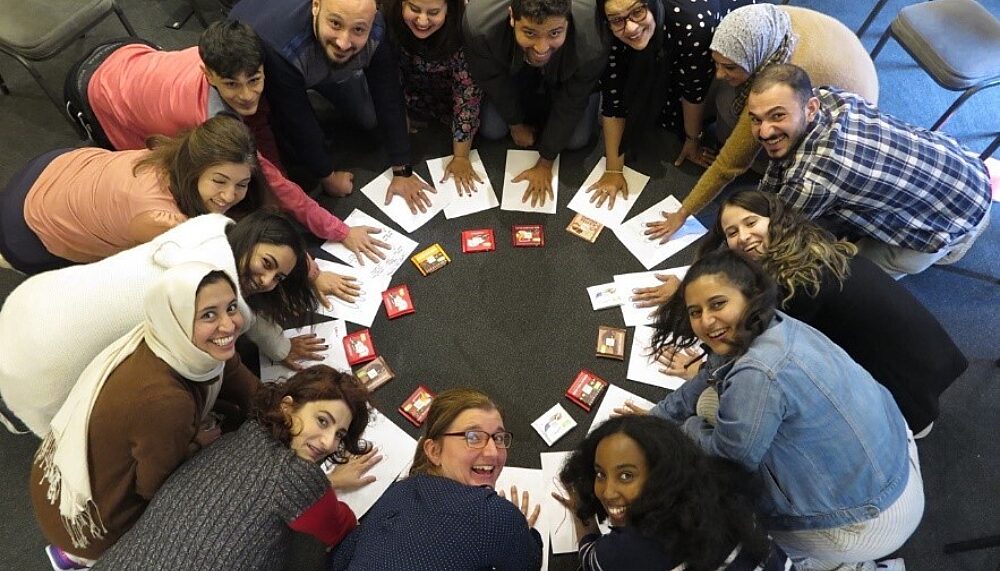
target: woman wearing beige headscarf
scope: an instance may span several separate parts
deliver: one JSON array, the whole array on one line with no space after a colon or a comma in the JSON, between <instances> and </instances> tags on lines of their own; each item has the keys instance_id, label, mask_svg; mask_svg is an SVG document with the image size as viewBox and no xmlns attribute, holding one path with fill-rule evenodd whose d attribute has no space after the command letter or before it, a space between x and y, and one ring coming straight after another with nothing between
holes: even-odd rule
<instances>
[{"instance_id":1,"label":"woman wearing beige headscarf","mask_svg":"<svg viewBox=\"0 0 1000 571\"><path fill-rule=\"evenodd\" d=\"M769 4L757 4L738 8L722 19L712 39L711 53L716 65L716 78L719 91L716 102L718 137L725 142L715 160L682 203L681 209L673 213L663 213L664 220L650 223L646 233L664 242L679 229L688 217L698 212L719 194L723 188L752 165L760 147L751 133L750 119L745 106L746 97L756 72L773 63L792 63L804 69L816 85L829 85L859 94L872 103L878 103L878 82L875 67L865 49L853 32L836 19L809 9Z\"/></svg>"},{"instance_id":2,"label":"woman wearing beige headscarf","mask_svg":"<svg viewBox=\"0 0 1000 571\"><path fill-rule=\"evenodd\" d=\"M31 475L31 493L36 516L44 535L52 544L47 550L54 564L66 569L98 557L136 522L153 496L170 474L186 459L219 436L219 428L200 430L219 396L236 405L232 412L245 412L259 380L241 364L234 345L243 325L235 285L225 272L207 264L192 261L167 270L145 295L143 322L98 354L83 372L51 424L51 429L37 452Z\"/></svg>"}]
</instances>

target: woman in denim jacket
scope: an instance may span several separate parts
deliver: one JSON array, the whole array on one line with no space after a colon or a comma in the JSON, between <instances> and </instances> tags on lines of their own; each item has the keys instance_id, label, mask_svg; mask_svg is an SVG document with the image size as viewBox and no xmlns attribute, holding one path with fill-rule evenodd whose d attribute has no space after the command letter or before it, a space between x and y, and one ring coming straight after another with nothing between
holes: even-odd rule
<instances>
[{"instance_id":1,"label":"woman in denim jacket","mask_svg":"<svg viewBox=\"0 0 1000 571\"><path fill-rule=\"evenodd\" d=\"M648 412L675 422L707 452L733 461L759 476L761 489L757 507L762 523L801 570L902 569L900 560L877 564L873 560L897 550L916 529L924 508L923 488L913 439L891 395L841 349L817 330L776 310L776 286L757 264L729 250L712 253L692 265L680 287L680 292L659 310L655 347L690 347L700 341L707 347L708 361L695 377Z\"/></svg>"}]
</instances>

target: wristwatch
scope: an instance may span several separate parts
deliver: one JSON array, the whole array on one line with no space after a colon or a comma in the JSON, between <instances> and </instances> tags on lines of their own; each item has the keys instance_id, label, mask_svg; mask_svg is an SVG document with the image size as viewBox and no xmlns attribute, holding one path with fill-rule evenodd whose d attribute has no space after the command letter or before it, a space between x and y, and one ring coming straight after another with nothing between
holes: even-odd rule
<instances>
[{"instance_id":1,"label":"wristwatch","mask_svg":"<svg viewBox=\"0 0 1000 571\"><path fill-rule=\"evenodd\" d=\"M409 177L413 175L413 169L411 165L406 165L400 168L393 168L392 171L393 176L404 177Z\"/></svg>"}]
</instances>

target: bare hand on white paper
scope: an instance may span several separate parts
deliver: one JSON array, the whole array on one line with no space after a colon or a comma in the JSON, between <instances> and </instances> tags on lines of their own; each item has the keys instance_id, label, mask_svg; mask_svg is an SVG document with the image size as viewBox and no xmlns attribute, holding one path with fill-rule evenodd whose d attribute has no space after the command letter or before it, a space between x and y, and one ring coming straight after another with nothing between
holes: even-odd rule
<instances>
[{"instance_id":1,"label":"bare hand on white paper","mask_svg":"<svg viewBox=\"0 0 1000 571\"><path fill-rule=\"evenodd\" d=\"M444 176L440 182L445 182L450 178L454 178L459 197L467 193L470 197L473 192L479 191L474 182L482 184L484 181L473 168L469 157L457 156L456 154L444 169Z\"/></svg>"},{"instance_id":2,"label":"bare hand on white paper","mask_svg":"<svg viewBox=\"0 0 1000 571\"><path fill-rule=\"evenodd\" d=\"M613 412L613 416L624 415L649 415L649 409L647 409L630 401L626 401L624 406L615 408Z\"/></svg>"},{"instance_id":3,"label":"bare hand on white paper","mask_svg":"<svg viewBox=\"0 0 1000 571\"><path fill-rule=\"evenodd\" d=\"M527 520L529 527L533 527L537 521L540 513L541 504L535 504L533 511L531 508L529 494L526 490L519 495L516 486L511 486L510 495L510 501L518 507ZM498 493L502 498L507 498L502 488Z\"/></svg>"},{"instance_id":4,"label":"bare hand on white paper","mask_svg":"<svg viewBox=\"0 0 1000 571\"><path fill-rule=\"evenodd\" d=\"M393 176L387 191L385 203L388 206L395 196L399 196L403 198L407 204L412 214L416 214L418 210L421 212L426 212L427 208L431 206L431 201L428 192L432 193L436 193L435 189L415 175L408 176L410 177Z\"/></svg>"},{"instance_id":5,"label":"bare hand on white paper","mask_svg":"<svg viewBox=\"0 0 1000 571\"><path fill-rule=\"evenodd\" d=\"M627 181L622 173L613 173L605 172L598 181L585 190L589 193L593 191L590 202L595 204L599 208L607 201L609 210L613 209L616 198L620 193L623 199L627 199L629 194Z\"/></svg>"},{"instance_id":6,"label":"bare hand on white paper","mask_svg":"<svg viewBox=\"0 0 1000 571\"><path fill-rule=\"evenodd\" d=\"M363 266L364 262L362 254L372 261L377 263L387 256L380 250L392 248L388 243L373 237L370 235L381 233L382 229L369 226L358 226L356 227L351 227L348 234L341 243L353 253L354 253L359 264ZM347 301L353 301L353 299Z\"/></svg>"},{"instance_id":7,"label":"bare hand on white paper","mask_svg":"<svg viewBox=\"0 0 1000 571\"><path fill-rule=\"evenodd\" d=\"M362 290L355 277L337 274L329 271L322 271L313 282L313 286L322 305L328 309L333 306L326 297L331 295L343 300L348 303L353 303Z\"/></svg>"},{"instance_id":8,"label":"bare hand on white paper","mask_svg":"<svg viewBox=\"0 0 1000 571\"><path fill-rule=\"evenodd\" d=\"M682 378L683 379L689 381L695 377L701 368L703 361L701 358L702 352L697 346L688 347L683 349L670 345L663 348L657 357L657 361L664 366L659 369L665 374Z\"/></svg>"},{"instance_id":9,"label":"bare hand on white paper","mask_svg":"<svg viewBox=\"0 0 1000 571\"><path fill-rule=\"evenodd\" d=\"M554 195L552 187L552 178L553 176L551 164L545 165L541 158L536 165L522 172L512 179L512 182L519 182L528 181L528 187L525 191L522 197L522 203L526 203L530 197L532 207L539 206L543 206L548 198L554 200Z\"/></svg>"},{"instance_id":10,"label":"bare hand on white paper","mask_svg":"<svg viewBox=\"0 0 1000 571\"><path fill-rule=\"evenodd\" d=\"M321 352L325 351L329 348L326 344L325 339L321 338L314 334L306 334L290 338L291 347L289 352L285 359L281 360L280 363L289 369L296 371L302 370L303 366L298 362L303 361L321 361L324 357Z\"/></svg>"},{"instance_id":11,"label":"bare hand on white paper","mask_svg":"<svg viewBox=\"0 0 1000 571\"><path fill-rule=\"evenodd\" d=\"M376 481L376 477L366 473L383 459L377 448L373 448L365 454L351 456L345 464L338 465L327 477L334 490L339 493L355 490Z\"/></svg>"},{"instance_id":12,"label":"bare hand on white paper","mask_svg":"<svg viewBox=\"0 0 1000 571\"><path fill-rule=\"evenodd\" d=\"M652 240L659 239L661 244L667 242L684 224L690 215L683 207L675 212L661 212L663 219L659 221L646 223L647 228L644 233Z\"/></svg>"}]
</instances>

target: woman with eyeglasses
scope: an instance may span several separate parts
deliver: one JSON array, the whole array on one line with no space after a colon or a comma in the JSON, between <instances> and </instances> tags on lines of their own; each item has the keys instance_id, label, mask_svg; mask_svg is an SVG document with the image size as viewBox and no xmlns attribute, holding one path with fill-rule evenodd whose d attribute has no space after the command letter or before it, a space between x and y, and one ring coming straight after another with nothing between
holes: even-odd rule
<instances>
[{"instance_id":1,"label":"woman with eyeglasses","mask_svg":"<svg viewBox=\"0 0 1000 571\"><path fill-rule=\"evenodd\" d=\"M602 127L605 144L606 172L588 190L593 192L592 200L600 206L606 201L612 206L617 195L628 197L628 189L623 174L626 153L633 153L641 147L649 126L659 124L685 138L682 150L675 163L679 166L685 159L707 167L713 157L701 144L704 101L716 70L707 49L720 20L730 12L756 0L605 0L598 9L599 17L606 21L614 37L607 65L602 80Z\"/></svg>"},{"instance_id":2,"label":"woman with eyeglasses","mask_svg":"<svg viewBox=\"0 0 1000 571\"><path fill-rule=\"evenodd\" d=\"M874 65L864 47L854 33L835 18L805 8L761 3L734 10L720 22L711 41L711 55L716 69L716 137L724 143L717 156L685 199L677 212L665 213L663 220L650 223L647 234L664 242L679 229L687 218L704 208L735 178L750 168L758 154L760 145L751 132L751 122L745 103L756 73L772 63L789 63L797 65L807 71L814 84L834 86L860 95L874 104L878 98L878 80Z\"/></svg>"},{"instance_id":3,"label":"woman with eyeglasses","mask_svg":"<svg viewBox=\"0 0 1000 571\"><path fill-rule=\"evenodd\" d=\"M436 571L444 569L495 569L499 571L538 571L542 560L542 541L539 532L532 528L539 514L537 505L532 511L526 493L514 503L497 494L493 488L506 462L513 435L505 429L501 411L488 396L473 389L455 389L441 392L432 402L408 477L393 484L367 513L361 525L338 546L331 557L329 570Z\"/></svg>"},{"instance_id":4,"label":"woman with eyeglasses","mask_svg":"<svg viewBox=\"0 0 1000 571\"><path fill-rule=\"evenodd\" d=\"M623 412L648 413L673 421L707 453L735 462L758 477L762 488L755 500L762 525L802 571L843 569L876 570L875 559L893 553L910 537L920 522L924 507L924 494L916 445L891 394L824 334L776 309L776 285L760 266L741 254L725 248L707 255L691 265L676 295L660 309L653 345L661 349L669 342L685 348L700 341L708 350L708 360L696 376L647 412L629 404ZM707 390L717 393L718 407L713 414L699 413L699 401Z\"/></svg>"}]
</instances>

